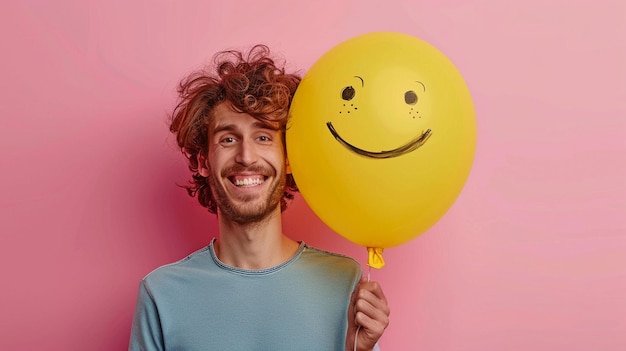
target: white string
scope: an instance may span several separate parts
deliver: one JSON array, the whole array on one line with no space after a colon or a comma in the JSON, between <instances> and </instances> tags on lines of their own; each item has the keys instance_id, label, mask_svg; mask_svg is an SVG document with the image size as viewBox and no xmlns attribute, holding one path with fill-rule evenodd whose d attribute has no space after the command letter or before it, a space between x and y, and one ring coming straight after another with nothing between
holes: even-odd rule
<instances>
[{"instance_id":1,"label":"white string","mask_svg":"<svg viewBox=\"0 0 626 351\"><path fill-rule=\"evenodd\" d=\"M357 328L355 335L354 346L354 351L357 351L358 337L359 332L361 328L360 324ZM368 266L367 277L367 282L370 282L371 276L371 266Z\"/></svg>"}]
</instances>

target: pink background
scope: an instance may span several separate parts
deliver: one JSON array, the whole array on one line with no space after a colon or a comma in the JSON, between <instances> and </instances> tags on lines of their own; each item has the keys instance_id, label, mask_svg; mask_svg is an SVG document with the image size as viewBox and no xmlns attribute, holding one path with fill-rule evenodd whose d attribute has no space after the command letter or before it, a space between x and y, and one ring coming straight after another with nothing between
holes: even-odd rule
<instances>
[{"instance_id":1,"label":"pink background","mask_svg":"<svg viewBox=\"0 0 626 351\"><path fill-rule=\"evenodd\" d=\"M391 324L380 344L386 350L626 350L626 4L621 0L483 1L266 1L16 1L4 3L1 13L0 176L0 350L125 350L139 281L147 272L205 245L215 232L215 220L174 184L187 181L188 172L166 129L166 116L175 102L175 86L182 76L208 60L215 51L263 42L288 59L289 67L304 71L332 46L355 35L378 30L402 31L433 43L455 63L468 82L477 109L478 143L474 167L462 195L443 219L423 235L405 245L386 251L387 266L372 276L383 284L392 309ZM366 252L325 228L299 197L285 214L286 232L315 246L346 253L364 262Z\"/></svg>"}]
</instances>

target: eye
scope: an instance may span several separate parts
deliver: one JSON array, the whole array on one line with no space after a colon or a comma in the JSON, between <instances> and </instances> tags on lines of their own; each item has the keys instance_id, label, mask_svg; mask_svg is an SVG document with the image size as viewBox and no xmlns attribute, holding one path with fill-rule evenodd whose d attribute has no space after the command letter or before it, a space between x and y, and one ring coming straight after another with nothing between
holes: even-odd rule
<instances>
[{"instance_id":1,"label":"eye","mask_svg":"<svg viewBox=\"0 0 626 351\"><path fill-rule=\"evenodd\" d=\"M352 86L348 86L344 88L341 93L342 99L348 101L354 98L355 94L355 90Z\"/></svg>"},{"instance_id":2,"label":"eye","mask_svg":"<svg viewBox=\"0 0 626 351\"><path fill-rule=\"evenodd\" d=\"M221 139L221 143L227 144L234 143L236 141L235 138L231 137L225 137Z\"/></svg>"},{"instance_id":3,"label":"eye","mask_svg":"<svg viewBox=\"0 0 626 351\"><path fill-rule=\"evenodd\" d=\"M406 91L404 95L405 102L410 105L413 105L417 103L418 99L417 94L413 91Z\"/></svg>"},{"instance_id":4,"label":"eye","mask_svg":"<svg viewBox=\"0 0 626 351\"><path fill-rule=\"evenodd\" d=\"M262 142L267 142L271 141L271 138L268 136L260 136L259 135L258 140Z\"/></svg>"}]
</instances>

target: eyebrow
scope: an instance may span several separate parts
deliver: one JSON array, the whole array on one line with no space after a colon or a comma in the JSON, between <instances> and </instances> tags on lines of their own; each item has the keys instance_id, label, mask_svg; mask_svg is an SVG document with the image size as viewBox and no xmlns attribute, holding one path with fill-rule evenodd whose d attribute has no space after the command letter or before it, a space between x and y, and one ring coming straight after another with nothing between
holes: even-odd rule
<instances>
[{"instance_id":1,"label":"eyebrow","mask_svg":"<svg viewBox=\"0 0 626 351\"><path fill-rule=\"evenodd\" d=\"M217 125L213 128L213 132L211 133L216 134L222 132L234 132L238 130L240 128L235 124L220 124L222 125ZM278 131L281 129L280 128L272 126L270 123L266 123L258 120L253 123L253 127L259 129L261 129L273 131Z\"/></svg>"},{"instance_id":2,"label":"eyebrow","mask_svg":"<svg viewBox=\"0 0 626 351\"><path fill-rule=\"evenodd\" d=\"M361 82L361 86L364 87L364 81L362 77L358 76L354 76L354 78L358 78Z\"/></svg>"},{"instance_id":3,"label":"eyebrow","mask_svg":"<svg viewBox=\"0 0 626 351\"><path fill-rule=\"evenodd\" d=\"M426 92L426 88L424 84L420 81L414 81L417 83L421 85L424 92Z\"/></svg>"}]
</instances>

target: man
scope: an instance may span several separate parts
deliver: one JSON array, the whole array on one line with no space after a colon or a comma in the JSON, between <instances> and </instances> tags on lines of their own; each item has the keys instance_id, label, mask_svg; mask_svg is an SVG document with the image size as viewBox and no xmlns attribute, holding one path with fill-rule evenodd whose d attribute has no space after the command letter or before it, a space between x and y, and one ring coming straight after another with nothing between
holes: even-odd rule
<instances>
[{"instance_id":1,"label":"man","mask_svg":"<svg viewBox=\"0 0 626 351\"><path fill-rule=\"evenodd\" d=\"M219 234L208 246L175 263L156 269L141 281L131 335L129 350L269 350L273 351L316 350L373 350L388 323L389 307L380 286L362 279L360 265L350 258L316 249L291 239L282 232L281 213L297 189L289 168L284 139L290 102L300 81L300 76L285 73L269 56L269 48L261 45L254 47L246 57L235 50L216 55L215 73L199 71L182 81L179 90L181 99L173 114L170 126L194 176L187 191L218 218Z\"/></svg>"}]
</instances>

